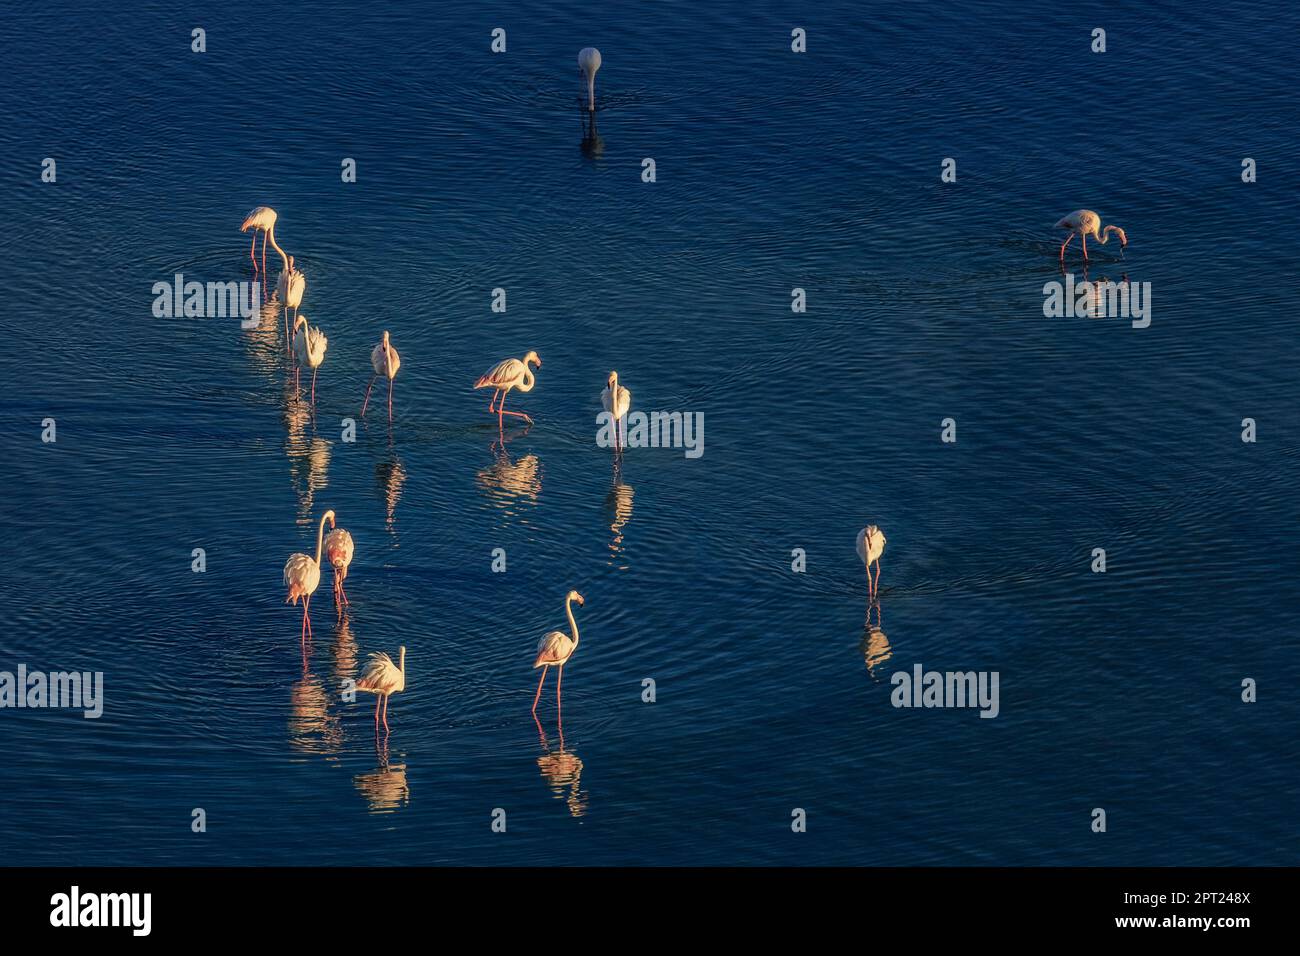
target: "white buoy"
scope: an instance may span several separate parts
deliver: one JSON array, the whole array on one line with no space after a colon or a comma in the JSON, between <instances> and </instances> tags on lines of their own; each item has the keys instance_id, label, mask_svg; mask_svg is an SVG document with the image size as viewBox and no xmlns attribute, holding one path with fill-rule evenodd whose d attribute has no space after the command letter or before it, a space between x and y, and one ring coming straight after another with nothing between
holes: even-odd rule
<instances>
[{"instance_id":1,"label":"white buoy","mask_svg":"<svg viewBox=\"0 0 1300 956\"><path fill-rule=\"evenodd\" d=\"M594 112L594 86L595 76L602 63L600 51L593 47L585 47L578 53L578 64L587 81L588 95L588 110Z\"/></svg>"}]
</instances>

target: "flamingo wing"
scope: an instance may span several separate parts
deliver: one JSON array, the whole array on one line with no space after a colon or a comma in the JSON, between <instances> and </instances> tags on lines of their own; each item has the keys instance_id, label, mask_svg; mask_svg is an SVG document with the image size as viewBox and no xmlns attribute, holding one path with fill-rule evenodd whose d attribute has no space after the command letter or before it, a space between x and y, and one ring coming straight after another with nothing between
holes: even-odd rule
<instances>
[{"instance_id":1,"label":"flamingo wing","mask_svg":"<svg viewBox=\"0 0 1300 956\"><path fill-rule=\"evenodd\" d=\"M354 552L354 542L349 532L341 528L336 528L325 538L324 549L327 557L333 567L341 567L346 568L351 562Z\"/></svg>"},{"instance_id":2,"label":"flamingo wing","mask_svg":"<svg viewBox=\"0 0 1300 956\"><path fill-rule=\"evenodd\" d=\"M311 556L300 553L291 554L284 567L283 581L287 591L286 603L296 603L301 598L309 596L315 591L319 583L319 567Z\"/></svg>"},{"instance_id":3,"label":"flamingo wing","mask_svg":"<svg viewBox=\"0 0 1300 956\"><path fill-rule=\"evenodd\" d=\"M518 359L513 358L502 361L485 373L475 384L475 388L489 387L500 388L512 387L524 378L526 369L523 363Z\"/></svg>"},{"instance_id":4,"label":"flamingo wing","mask_svg":"<svg viewBox=\"0 0 1300 956\"><path fill-rule=\"evenodd\" d=\"M250 210L241 225L241 233L251 228L256 229L266 230L273 226L277 218L276 212L271 207L260 206Z\"/></svg>"},{"instance_id":5,"label":"flamingo wing","mask_svg":"<svg viewBox=\"0 0 1300 956\"><path fill-rule=\"evenodd\" d=\"M405 677L386 653L378 652L369 654L369 662L363 675L357 683L357 689L377 693L388 694L403 689Z\"/></svg>"},{"instance_id":6,"label":"flamingo wing","mask_svg":"<svg viewBox=\"0 0 1300 956\"><path fill-rule=\"evenodd\" d=\"M533 667L536 668L544 665L562 663L571 655L575 644L568 635L558 631L548 633L541 638L537 646L537 654Z\"/></svg>"}]
</instances>

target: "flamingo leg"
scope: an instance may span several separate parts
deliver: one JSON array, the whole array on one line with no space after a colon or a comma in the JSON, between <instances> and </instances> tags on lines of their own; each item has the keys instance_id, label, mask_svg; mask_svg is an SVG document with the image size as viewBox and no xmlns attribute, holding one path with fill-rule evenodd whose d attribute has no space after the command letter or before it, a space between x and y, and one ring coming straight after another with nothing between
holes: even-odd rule
<instances>
[{"instance_id":1,"label":"flamingo leg","mask_svg":"<svg viewBox=\"0 0 1300 956\"><path fill-rule=\"evenodd\" d=\"M504 409L504 395L498 408L499 426L502 422L501 415L508 415L521 418L533 425L532 419L526 414L519 412L508 411Z\"/></svg>"},{"instance_id":2,"label":"flamingo leg","mask_svg":"<svg viewBox=\"0 0 1300 956\"><path fill-rule=\"evenodd\" d=\"M494 413L498 410L495 407L496 400L501 391L500 389L495 389L489 404L489 414Z\"/></svg>"},{"instance_id":3,"label":"flamingo leg","mask_svg":"<svg viewBox=\"0 0 1300 956\"><path fill-rule=\"evenodd\" d=\"M878 584L881 568L879 559L876 560L876 571L872 589L873 595L878 593Z\"/></svg>"},{"instance_id":4,"label":"flamingo leg","mask_svg":"<svg viewBox=\"0 0 1300 956\"><path fill-rule=\"evenodd\" d=\"M381 698L377 693L376 698L375 718L376 730L377 732L379 721L379 717Z\"/></svg>"},{"instance_id":5,"label":"flamingo leg","mask_svg":"<svg viewBox=\"0 0 1300 956\"><path fill-rule=\"evenodd\" d=\"M390 376L388 383L388 419L391 424L392 418L392 398L393 380Z\"/></svg>"},{"instance_id":6,"label":"flamingo leg","mask_svg":"<svg viewBox=\"0 0 1300 956\"><path fill-rule=\"evenodd\" d=\"M1086 233L1082 234L1081 238L1083 250L1083 257L1085 262L1089 261L1088 260L1086 236Z\"/></svg>"},{"instance_id":7,"label":"flamingo leg","mask_svg":"<svg viewBox=\"0 0 1300 956\"><path fill-rule=\"evenodd\" d=\"M311 390L311 403L314 408L314 391L315 383L316 379L317 369L313 369L312 383Z\"/></svg>"},{"instance_id":8,"label":"flamingo leg","mask_svg":"<svg viewBox=\"0 0 1300 956\"><path fill-rule=\"evenodd\" d=\"M266 266L265 262L266 254L267 234L264 230L263 233L262 258L261 269L262 273L265 274ZM254 240L255 242L255 235Z\"/></svg>"},{"instance_id":9,"label":"flamingo leg","mask_svg":"<svg viewBox=\"0 0 1300 956\"><path fill-rule=\"evenodd\" d=\"M1065 250L1074 237L1074 233L1072 231L1067 237L1067 239L1063 242L1059 253L1061 261L1063 262Z\"/></svg>"},{"instance_id":10,"label":"flamingo leg","mask_svg":"<svg viewBox=\"0 0 1300 956\"><path fill-rule=\"evenodd\" d=\"M558 667L557 676L557 720L562 721L562 712L561 691L563 668L563 663Z\"/></svg>"},{"instance_id":11,"label":"flamingo leg","mask_svg":"<svg viewBox=\"0 0 1300 956\"><path fill-rule=\"evenodd\" d=\"M389 732L389 727L387 719L387 715L389 696L386 693L383 697L383 723L386 734Z\"/></svg>"},{"instance_id":12,"label":"flamingo leg","mask_svg":"<svg viewBox=\"0 0 1300 956\"><path fill-rule=\"evenodd\" d=\"M370 382L367 388L365 400L363 403L363 408L361 412L361 417L364 417L374 380L376 376L373 373Z\"/></svg>"},{"instance_id":13,"label":"flamingo leg","mask_svg":"<svg viewBox=\"0 0 1300 956\"><path fill-rule=\"evenodd\" d=\"M250 249L250 255L255 273L258 271L258 266L256 256L256 239L257 233L255 229L252 238L252 245Z\"/></svg>"},{"instance_id":14,"label":"flamingo leg","mask_svg":"<svg viewBox=\"0 0 1300 956\"><path fill-rule=\"evenodd\" d=\"M533 703L532 712L535 717L536 709L547 673L549 669L549 665L544 665L542 674Z\"/></svg>"}]
</instances>

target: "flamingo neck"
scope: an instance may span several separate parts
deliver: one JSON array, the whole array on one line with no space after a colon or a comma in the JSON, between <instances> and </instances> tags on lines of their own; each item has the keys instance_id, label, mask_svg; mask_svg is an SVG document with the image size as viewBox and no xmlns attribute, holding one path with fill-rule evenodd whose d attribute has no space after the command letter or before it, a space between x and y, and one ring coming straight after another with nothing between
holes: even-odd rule
<instances>
[{"instance_id":1,"label":"flamingo neck","mask_svg":"<svg viewBox=\"0 0 1300 956\"><path fill-rule=\"evenodd\" d=\"M527 392L531 391L535 384L535 380L530 366L525 362L525 369L524 378L520 385L516 387L522 392Z\"/></svg>"},{"instance_id":2,"label":"flamingo neck","mask_svg":"<svg viewBox=\"0 0 1300 956\"><path fill-rule=\"evenodd\" d=\"M318 538L315 559L317 565L319 566L321 561L323 542L323 530L327 517L323 515L318 526Z\"/></svg>"},{"instance_id":3,"label":"flamingo neck","mask_svg":"<svg viewBox=\"0 0 1300 956\"><path fill-rule=\"evenodd\" d=\"M595 74L593 70L587 75L588 87L588 108L589 112L594 112L594 78Z\"/></svg>"},{"instance_id":4,"label":"flamingo neck","mask_svg":"<svg viewBox=\"0 0 1300 956\"><path fill-rule=\"evenodd\" d=\"M1107 244L1110 234L1113 231L1119 234L1122 244L1126 244L1126 235L1121 228L1113 225L1107 225L1102 232L1102 236L1098 240L1100 244Z\"/></svg>"},{"instance_id":5,"label":"flamingo neck","mask_svg":"<svg viewBox=\"0 0 1300 956\"><path fill-rule=\"evenodd\" d=\"M572 598L566 599L566 613L571 629L575 650L579 640L579 634L575 619L572 610Z\"/></svg>"},{"instance_id":6,"label":"flamingo neck","mask_svg":"<svg viewBox=\"0 0 1300 956\"><path fill-rule=\"evenodd\" d=\"M267 231L267 237L275 250L281 257L284 264L284 269L287 274L291 269L287 255L283 249L279 246L276 240L274 230L274 223Z\"/></svg>"},{"instance_id":7,"label":"flamingo neck","mask_svg":"<svg viewBox=\"0 0 1300 956\"><path fill-rule=\"evenodd\" d=\"M383 343L385 355L385 367L386 375L390 380L394 377L395 373L393 366L392 350L387 336L385 336Z\"/></svg>"},{"instance_id":8,"label":"flamingo neck","mask_svg":"<svg viewBox=\"0 0 1300 956\"><path fill-rule=\"evenodd\" d=\"M399 651L399 662L398 669L404 674L404 668L406 652L406 648L402 646Z\"/></svg>"}]
</instances>

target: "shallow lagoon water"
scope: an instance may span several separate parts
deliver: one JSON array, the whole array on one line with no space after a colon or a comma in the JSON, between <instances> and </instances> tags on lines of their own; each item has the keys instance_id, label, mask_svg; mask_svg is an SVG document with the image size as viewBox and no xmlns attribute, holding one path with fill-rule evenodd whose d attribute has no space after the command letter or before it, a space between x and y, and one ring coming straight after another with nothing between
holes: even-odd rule
<instances>
[{"instance_id":1,"label":"shallow lagoon water","mask_svg":"<svg viewBox=\"0 0 1300 956\"><path fill-rule=\"evenodd\" d=\"M1290 562L1297 510L1293 189L1289 188L1292 13L1238 5L1235 17L1161 3L1140 11L960 3L877 13L835 2L701 12L692 4L523 5L498 18L464 4L417 10L292 4L205 15L208 53L189 52L190 15L159 3L129 13L43 12L9 40L11 122L0 130L11 222L1 272L8 545L0 668L103 670L106 711L4 710L1 837L7 864L460 863L487 864L1294 864L1294 653ZM232 319L154 319L153 282L252 279L239 219L263 202L280 211L279 238L309 276L302 312L330 336L314 413L289 399L278 327L242 332ZM1043 284L1060 278L1051 223L1082 206L1128 229L1130 248L1098 247L1092 275L1152 284L1152 326L1042 316ZM337 623L321 591L306 659L279 578L288 554L308 550L325 507L356 539L348 617ZM639 407L704 413L705 455L631 448L618 471L594 441L600 389L614 367ZM891 708L889 675L914 666L1000 672L1000 714ZM561 624L567 589L583 591L581 648L566 670L563 742L543 696L543 740L529 715L536 638ZM536 349L544 361L534 393L510 400L538 423L509 431L504 451L473 379L498 359ZM408 647L408 691L392 699L388 742L376 742L369 702L338 699L370 651ZM346 443L341 420L358 414L373 344L386 327L402 355L392 428L373 410ZM599 45L600 154L580 150L575 50ZM887 530L878 629L872 632L854 536L870 520ZM297 47L285 55L274 24L294 21ZM508 29L508 53L488 54L491 27ZM1086 52L1095 25L1108 28L1108 53ZM808 54L789 52L791 26L808 30ZM58 183L38 182L43 156L58 158ZM1261 682L1257 705L1239 701L1244 676ZM1240 182L1242 156L1258 160L1259 182ZM1096 806L1109 811L1106 835L1088 830ZM791 288L807 290L808 312L790 312ZM342 158L357 159L358 182L340 182ZM1108 551L1106 574L1089 571L1094 547ZM952 156L959 180L941 184L940 160ZM495 287L508 289L508 312L489 310ZM38 441L45 417L57 420L57 443ZM1257 420L1259 441L1240 441L1243 417ZM794 807L808 811L807 833L790 832ZM194 807L206 809L208 832L190 832ZM508 811L507 834L489 828L496 807Z\"/></svg>"}]
</instances>

